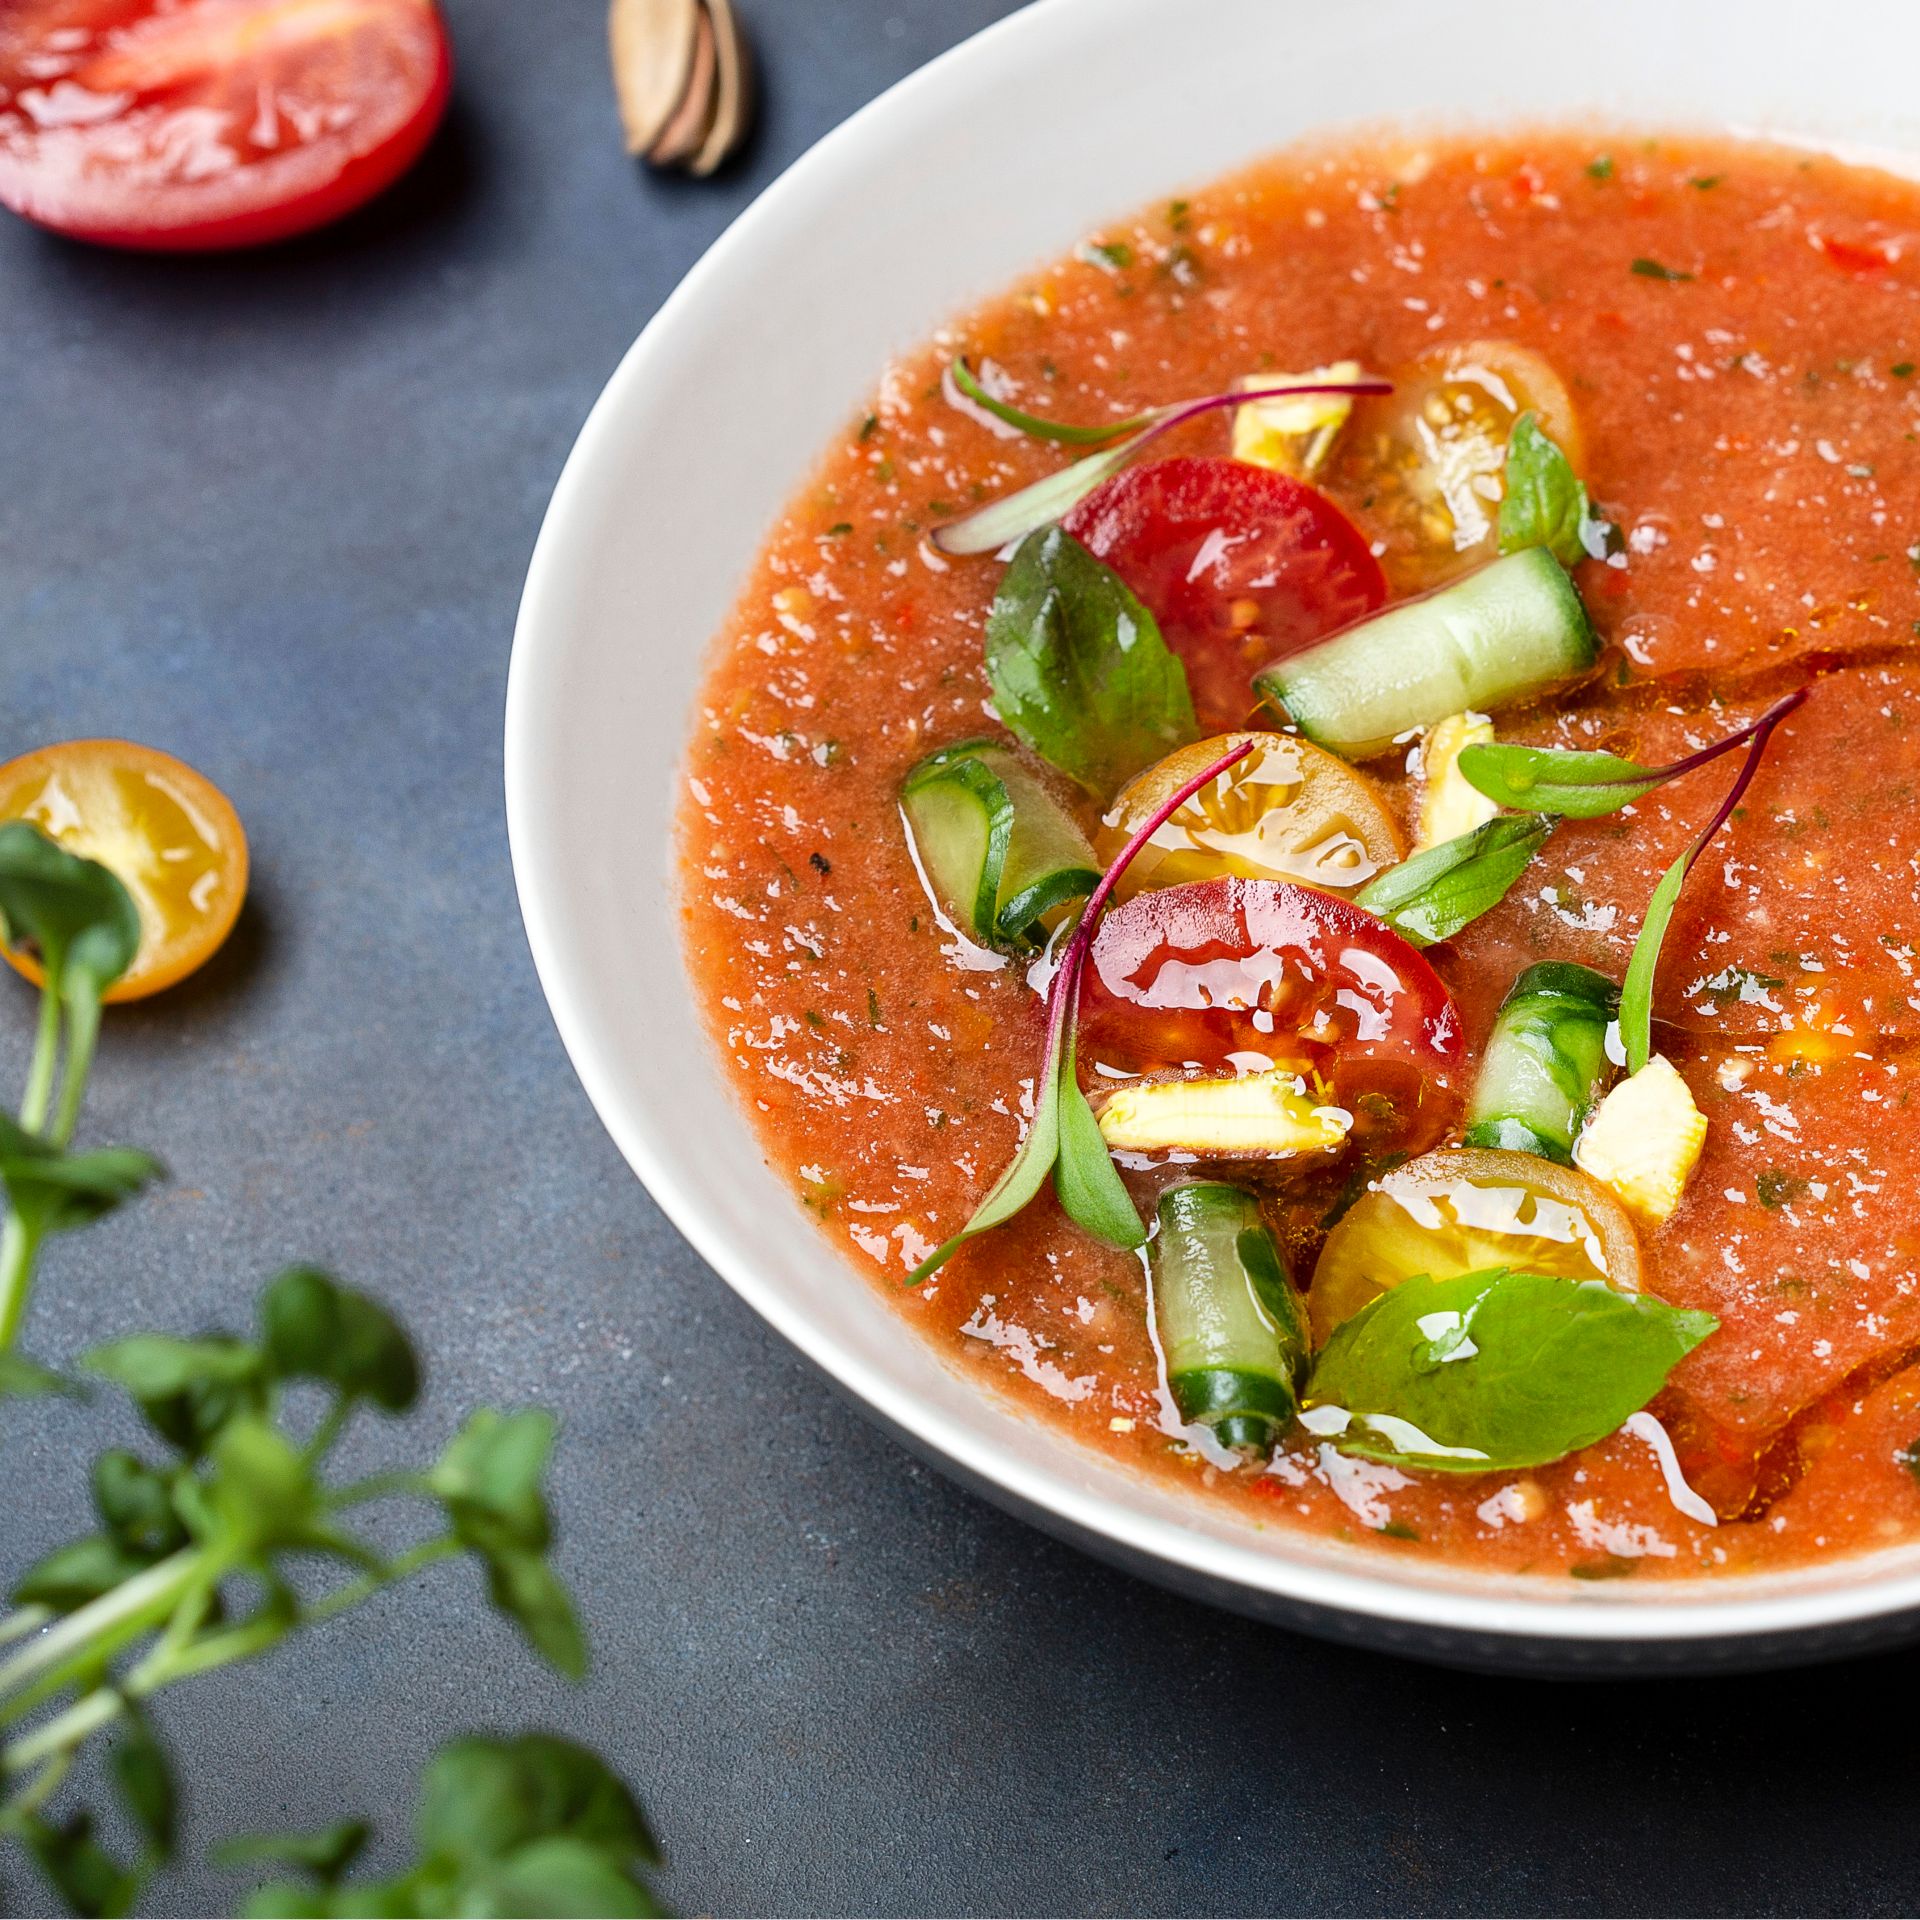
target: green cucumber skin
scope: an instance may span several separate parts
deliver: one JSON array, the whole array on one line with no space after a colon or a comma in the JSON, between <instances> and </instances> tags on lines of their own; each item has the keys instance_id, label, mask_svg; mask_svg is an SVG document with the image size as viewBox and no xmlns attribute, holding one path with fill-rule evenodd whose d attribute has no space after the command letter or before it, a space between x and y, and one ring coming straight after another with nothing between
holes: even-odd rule
<instances>
[{"instance_id":1,"label":"green cucumber skin","mask_svg":"<svg viewBox=\"0 0 1920 1920\"><path fill-rule=\"evenodd\" d=\"M1605 1050L1606 1028L1617 1012L1618 990L1609 979L1589 968L1551 961L1528 968L1515 981L1501 1005L1483 1057L1468 1108L1465 1144L1529 1153L1571 1165L1573 1143L1612 1071Z\"/></svg>"},{"instance_id":2,"label":"green cucumber skin","mask_svg":"<svg viewBox=\"0 0 1920 1920\"><path fill-rule=\"evenodd\" d=\"M1293 1419L1311 1351L1306 1316L1253 1194L1223 1183L1192 1181L1162 1195L1152 1256L1156 1321L1175 1407L1184 1421L1210 1427L1224 1446L1265 1454Z\"/></svg>"},{"instance_id":3,"label":"green cucumber skin","mask_svg":"<svg viewBox=\"0 0 1920 1920\"><path fill-rule=\"evenodd\" d=\"M1402 737L1464 710L1490 711L1548 691L1590 671L1598 654L1598 641L1572 579L1545 548L1534 548L1499 559L1445 588L1390 608L1256 675L1255 691L1317 744L1355 761L1378 757Z\"/></svg>"},{"instance_id":4,"label":"green cucumber skin","mask_svg":"<svg viewBox=\"0 0 1920 1920\"><path fill-rule=\"evenodd\" d=\"M1003 783L978 755L990 743L973 741L940 750L914 766L902 784L899 800L928 879L944 910L969 938L986 945L995 942L997 906L1005 857L1014 822L1014 808ZM978 846L961 844L962 823L977 836Z\"/></svg>"},{"instance_id":5,"label":"green cucumber skin","mask_svg":"<svg viewBox=\"0 0 1920 1920\"><path fill-rule=\"evenodd\" d=\"M1033 944L1049 914L1091 894L1102 876L1090 844L1076 821L1008 746L993 739L973 739L942 748L915 765L901 785L901 804L927 874L945 909L968 936L986 946L1015 949ZM943 810L972 806L979 808L977 872L959 873L956 868L972 868L971 849L956 853L941 818Z\"/></svg>"}]
</instances>

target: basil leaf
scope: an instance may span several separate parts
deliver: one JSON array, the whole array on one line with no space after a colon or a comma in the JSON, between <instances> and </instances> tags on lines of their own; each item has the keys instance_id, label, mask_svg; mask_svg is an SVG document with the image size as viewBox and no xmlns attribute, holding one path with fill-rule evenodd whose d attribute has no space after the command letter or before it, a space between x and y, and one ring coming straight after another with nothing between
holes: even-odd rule
<instances>
[{"instance_id":1,"label":"basil leaf","mask_svg":"<svg viewBox=\"0 0 1920 1920\"><path fill-rule=\"evenodd\" d=\"M1048 528L1029 535L1014 556L986 622L985 653L996 709L1007 726L1034 752L1104 801L1134 772L1200 736L1183 665L1167 647L1152 615L1114 573L1064 530Z\"/></svg>"},{"instance_id":2,"label":"basil leaf","mask_svg":"<svg viewBox=\"0 0 1920 1920\"><path fill-rule=\"evenodd\" d=\"M1131 1251L1145 1244L1146 1233L1134 1204L1118 1174L1096 1118L1077 1081L1075 1045L1068 1040L1059 1080L1059 1148L1054 1172L1056 1191L1065 1211L1084 1231L1120 1250Z\"/></svg>"},{"instance_id":3,"label":"basil leaf","mask_svg":"<svg viewBox=\"0 0 1920 1920\"><path fill-rule=\"evenodd\" d=\"M1605 554L1605 526L1591 512L1587 491L1560 447L1541 427L1536 414L1528 410L1515 421L1508 440L1498 524L1498 549L1503 555L1543 545L1569 570L1585 557Z\"/></svg>"},{"instance_id":4,"label":"basil leaf","mask_svg":"<svg viewBox=\"0 0 1920 1920\"><path fill-rule=\"evenodd\" d=\"M1466 834L1423 851L1378 876L1355 896L1356 903L1379 916L1416 947L1423 947L1449 938L1499 903L1553 831L1553 822L1536 816L1490 820Z\"/></svg>"},{"instance_id":5,"label":"basil leaf","mask_svg":"<svg viewBox=\"0 0 1920 1920\"><path fill-rule=\"evenodd\" d=\"M1605 752L1544 749L1494 743L1477 743L1464 748L1456 761L1463 777L1478 791L1504 807L1517 811L1589 819L1611 813L1644 797L1671 776L1671 769L1651 768Z\"/></svg>"},{"instance_id":6,"label":"basil leaf","mask_svg":"<svg viewBox=\"0 0 1920 1920\"><path fill-rule=\"evenodd\" d=\"M1388 1292L1338 1328L1315 1364L1305 1396L1311 1408L1346 1410L1351 1423L1337 1432L1325 1417L1307 1422L1343 1451L1394 1464L1464 1473L1542 1466L1604 1438L1655 1397L1675 1365L1718 1327L1712 1314L1674 1309L1649 1296L1619 1293L1602 1282L1498 1270L1437 1279L1419 1275Z\"/></svg>"}]
</instances>

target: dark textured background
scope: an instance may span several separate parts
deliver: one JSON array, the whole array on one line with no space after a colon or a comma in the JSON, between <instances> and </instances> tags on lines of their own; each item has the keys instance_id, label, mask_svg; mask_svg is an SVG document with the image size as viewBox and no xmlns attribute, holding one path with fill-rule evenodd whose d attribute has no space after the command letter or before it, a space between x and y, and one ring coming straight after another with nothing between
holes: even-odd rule
<instances>
[{"instance_id":1,"label":"dark textured background","mask_svg":"<svg viewBox=\"0 0 1920 1920\"><path fill-rule=\"evenodd\" d=\"M322 1261L396 1302L431 1349L431 1391L411 1445L425 1453L471 1404L545 1401L561 1410L560 1553L595 1639L595 1674L578 1692L551 1682L486 1610L470 1569L443 1569L267 1662L169 1696L163 1718L190 1775L193 1852L224 1833L370 1812L397 1833L418 1763L456 1728L550 1724L603 1746L647 1796L673 1857L668 1894L684 1910L730 1912L1900 1912L1920 1901L1909 1659L1755 1681L1574 1688L1454 1676L1320 1646L1172 1600L1059 1547L951 1488L874 1433L710 1275L658 1215L604 1137L560 1052L526 954L512 894L499 791L502 694L517 592L548 492L597 389L650 312L739 208L810 143L881 87L1007 10L1006 0L744 0L770 76L759 140L731 176L711 185L640 177L619 151L597 0L451 0L462 73L452 125L415 178L350 226L269 257L175 264L81 252L0 220L0 754L77 734L122 733L181 753L228 789L252 831L257 883L240 935L199 982L111 1021L89 1128L163 1150L175 1184L47 1262L29 1343L49 1360L137 1326L187 1330L243 1316L256 1280L293 1257ZM0 1573L79 1529L100 1415L59 1407L10 1415L0 1450ZM0 1086L17 1081L31 998L0 980ZM187 1869L157 1890L168 1911L216 1911L234 1883ZM401 1434L372 1430L365 1457L398 1458ZM39 1889L10 1877L5 1898L30 1910Z\"/></svg>"}]
</instances>

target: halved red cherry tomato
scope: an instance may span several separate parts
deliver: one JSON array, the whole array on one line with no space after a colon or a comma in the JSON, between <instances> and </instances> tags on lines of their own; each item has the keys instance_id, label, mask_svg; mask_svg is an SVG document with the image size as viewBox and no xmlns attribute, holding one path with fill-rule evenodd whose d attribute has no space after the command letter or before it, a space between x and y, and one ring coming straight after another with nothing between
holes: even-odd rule
<instances>
[{"instance_id":1,"label":"halved red cherry tomato","mask_svg":"<svg viewBox=\"0 0 1920 1920\"><path fill-rule=\"evenodd\" d=\"M1223 878L1145 892L1107 912L1094 939L1082 986L1079 1053L1086 1062L1128 1075L1156 1075L1196 1065L1210 1071L1271 1065L1293 1068L1355 1117L1352 1138L1364 1147L1392 1143L1413 1149L1438 1137L1451 1111L1451 1077L1463 1054L1461 1023L1451 995L1424 958L1379 919L1346 901L1288 882Z\"/></svg>"},{"instance_id":2,"label":"halved red cherry tomato","mask_svg":"<svg viewBox=\"0 0 1920 1920\"><path fill-rule=\"evenodd\" d=\"M1216 733L1244 724L1254 705L1250 678L1260 668L1374 611L1386 600L1386 581L1363 536L1333 503L1311 486L1269 469L1225 458L1174 458L1126 469L1089 495L1064 521L1065 529L1114 569L1155 616L1169 645L1183 659L1202 729Z\"/></svg>"},{"instance_id":3,"label":"halved red cherry tomato","mask_svg":"<svg viewBox=\"0 0 1920 1920\"><path fill-rule=\"evenodd\" d=\"M96 243L155 250L210 250L264 243L317 227L358 207L397 179L419 156L443 113L451 87L450 46L434 0L0 0L0 202L41 225Z\"/></svg>"}]
</instances>

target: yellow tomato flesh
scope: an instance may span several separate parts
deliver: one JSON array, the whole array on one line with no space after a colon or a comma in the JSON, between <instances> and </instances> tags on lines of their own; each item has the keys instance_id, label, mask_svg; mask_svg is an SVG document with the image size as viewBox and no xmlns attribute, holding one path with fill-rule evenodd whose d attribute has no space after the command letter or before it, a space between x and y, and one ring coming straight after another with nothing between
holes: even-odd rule
<instances>
[{"instance_id":1,"label":"yellow tomato flesh","mask_svg":"<svg viewBox=\"0 0 1920 1920\"><path fill-rule=\"evenodd\" d=\"M244 832L230 801L197 771L164 753L121 740L84 740L43 748L0 766L0 821L27 820L69 850L106 866L126 886L140 913L141 939L133 964L104 996L109 1003L140 999L172 985L202 965L223 943L237 918L248 884L248 852ZM4 958L36 984L43 976L33 955L7 947Z\"/></svg>"},{"instance_id":2,"label":"yellow tomato flesh","mask_svg":"<svg viewBox=\"0 0 1920 1920\"><path fill-rule=\"evenodd\" d=\"M1577 1171L1523 1153L1469 1149L1433 1151L1377 1179L1335 1226L1320 1254L1308 1298L1317 1343L1380 1295L1417 1274L1443 1278L1495 1268L1606 1282L1621 1291L1638 1292L1641 1282L1640 1244L1629 1215L1603 1187Z\"/></svg>"},{"instance_id":3,"label":"yellow tomato flesh","mask_svg":"<svg viewBox=\"0 0 1920 1920\"><path fill-rule=\"evenodd\" d=\"M1383 565L1400 591L1434 586L1494 556L1507 443L1514 421L1531 410L1578 471L1584 454L1578 420L1564 382L1541 355L1507 342L1480 341L1438 349L1396 375L1393 395L1360 404L1341 456L1342 491L1354 491L1366 500L1365 517L1386 539Z\"/></svg>"},{"instance_id":4,"label":"yellow tomato flesh","mask_svg":"<svg viewBox=\"0 0 1920 1920\"><path fill-rule=\"evenodd\" d=\"M1102 864L1111 864L1127 841L1171 793L1238 745L1251 741L1256 749L1187 802L1158 829L1119 883L1118 897L1126 898L1145 890L1222 877L1281 879L1348 896L1406 855L1398 823L1372 780L1324 750L1291 735L1257 732L1219 736L1182 749L1140 774L1122 791L1106 816L1096 845Z\"/></svg>"}]
</instances>

